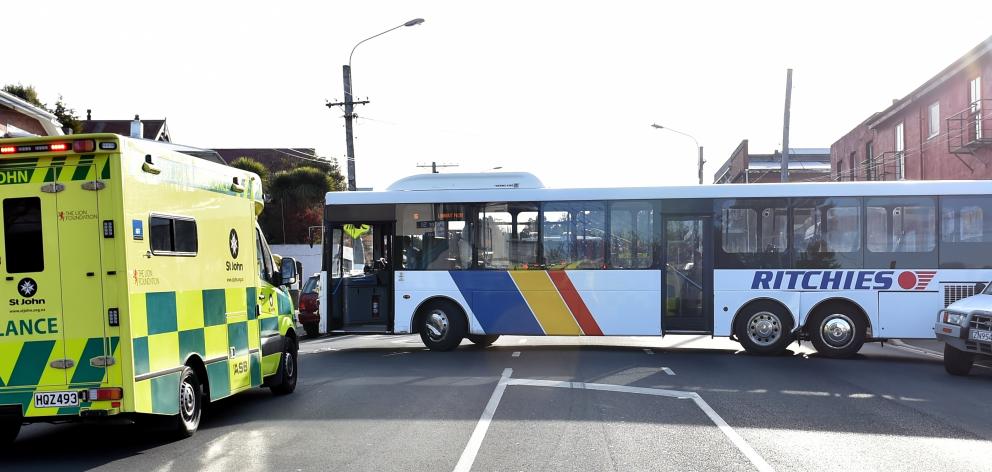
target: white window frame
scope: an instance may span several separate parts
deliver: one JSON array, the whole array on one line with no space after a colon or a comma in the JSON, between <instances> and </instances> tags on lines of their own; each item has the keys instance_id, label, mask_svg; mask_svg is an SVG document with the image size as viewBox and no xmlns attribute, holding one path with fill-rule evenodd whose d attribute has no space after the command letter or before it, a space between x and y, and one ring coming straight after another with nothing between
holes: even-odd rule
<instances>
[{"instance_id":1,"label":"white window frame","mask_svg":"<svg viewBox=\"0 0 992 472\"><path fill-rule=\"evenodd\" d=\"M929 134L927 139L931 139L937 136L940 132L940 102L936 101L928 107L928 118Z\"/></svg>"},{"instance_id":2,"label":"white window frame","mask_svg":"<svg viewBox=\"0 0 992 472\"><path fill-rule=\"evenodd\" d=\"M895 148L897 159L897 180L905 180L905 161L904 157L905 151L905 133L904 122L901 122L895 126Z\"/></svg>"}]
</instances>

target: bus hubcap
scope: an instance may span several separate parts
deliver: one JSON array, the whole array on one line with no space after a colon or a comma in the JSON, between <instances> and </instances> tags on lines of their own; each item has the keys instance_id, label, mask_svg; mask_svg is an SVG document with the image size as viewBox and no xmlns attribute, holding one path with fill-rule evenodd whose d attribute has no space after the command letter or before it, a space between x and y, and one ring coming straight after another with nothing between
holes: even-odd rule
<instances>
[{"instance_id":1,"label":"bus hubcap","mask_svg":"<svg viewBox=\"0 0 992 472\"><path fill-rule=\"evenodd\" d=\"M196 401L194 388L190 383L184 381L181 386L180 397L183 416L183 419L188 422L193 420L195 412Z\"/></svg>"},{"instance_id":2,"label":"bus hubcap","mask_svg":"<svg viewBox=\"0 0 992 472\"><path fill-rule=\"evenodd\" d=\"M825 319L821 326L821 336L824 342L832 347L840 349L849 345L854 340L854 323L848 316L841 314L832 314Z\"/></svg>"},{"instance_id":3,"label":"bus hubcap","mask_svg":"<svg viewBox=\"0 0 992 472\"><path fill-rule=\"evenodd\" d=\"M750 340L756 344L762 346L768 346L773 344L777 341L781 334L781 323L778 317L772 313L764 311L756 313L749 318L747 334Z\"/></svg>"},{"instance_id":4,"label":"bus hubcap","mask_svg":"<svg viewBox=\"0 0 992 472\"><path fill-rule=\"evenodd\" d=\"M443 339L448 329L449 323L447 315L443 312L439 311L434 311L428 315L426 327L428 329L430 338L434 340L438 340Z\"/></svg>"}]
</instances>

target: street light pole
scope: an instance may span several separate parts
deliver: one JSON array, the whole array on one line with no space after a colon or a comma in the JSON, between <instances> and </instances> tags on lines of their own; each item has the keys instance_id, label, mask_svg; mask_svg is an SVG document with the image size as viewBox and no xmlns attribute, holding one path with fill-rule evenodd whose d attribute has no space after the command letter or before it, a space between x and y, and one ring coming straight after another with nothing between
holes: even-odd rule
<instances>
[{"instance_id":1,"label":"street light pole","mask_svg":"<svg viewBox=\"0 0 992 472\"><path fill-rule=\"evenodd\" d=\"M352 83L351 64L353 55L358 46L367 41L395 30L404 27L408 27L422 24L425 20L421 18L416 18L405 23L364 39L356 44L351 51L347 65L343 65L344 103L329 103L328 106L333 106L344 105L346 134L348 190L352 191L356 190L356 177L353 135L354 104L366 104L370 102L366 101L354 101L352 90Z\"/></svg>"},{"instance_id":2,"label":"street light pole","mask_svg":"<svg viewBox=\"0 0 992 472\"><path fill-rule=\"evenodd\" d=\"M656 129L667 130L688 137L693 140L698 150L698 182L701 186L703 183L703 170L705 162L703 148L699 143L697 139L690 134L657 124L652 124L651 126Z\"/></svg>"}]
</instances>

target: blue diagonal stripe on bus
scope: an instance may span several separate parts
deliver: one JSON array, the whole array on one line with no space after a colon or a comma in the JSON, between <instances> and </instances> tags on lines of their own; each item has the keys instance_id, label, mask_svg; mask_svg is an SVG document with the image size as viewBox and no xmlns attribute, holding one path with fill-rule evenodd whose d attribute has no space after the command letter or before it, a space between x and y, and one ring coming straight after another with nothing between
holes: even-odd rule
<instances>
[{"instance_id":1,"label":"blue diagonal stripe on bus","mask_svg":"<svg viewBox=\"0 0 992 472\"><path fill-rule=\"evenodd\" d=\"M503 271L449 271L449 273L486 334L544 335L542 329L508 273Z\"/></svg>"}]
</instances>

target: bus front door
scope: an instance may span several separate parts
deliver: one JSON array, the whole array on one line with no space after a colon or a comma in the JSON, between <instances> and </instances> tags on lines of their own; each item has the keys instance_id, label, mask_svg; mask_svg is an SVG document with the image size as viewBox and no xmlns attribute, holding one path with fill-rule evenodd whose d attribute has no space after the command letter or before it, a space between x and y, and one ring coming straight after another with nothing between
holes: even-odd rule
<instances>
[{"instance_id":1,"label":"bus front door","mask_svg":"<svg viewBox=\"0 0 992 472\"><path fill-rule=\"evenodd\" d=\"M666 215L663 220L664 246L663 256L662 331L667 334L688 333L707 333L712 331L712 253L711 217L707 216Z\"/></svg>"},{"instance_id":2,"label":"bus front door","mask_svg":"<svg viewBox=\"0 0 992 472\"><path fill-rule=\"evenodd\" d=\"M393 267L390 258L392 251L392 223L350 223L332 226L332 243L331 268L329 272L328 319L330 331L367 332L390 332L392 327Z\"/></svg>"}]
</instances>

